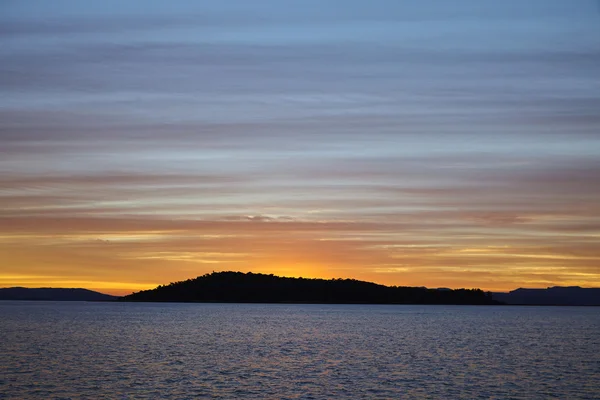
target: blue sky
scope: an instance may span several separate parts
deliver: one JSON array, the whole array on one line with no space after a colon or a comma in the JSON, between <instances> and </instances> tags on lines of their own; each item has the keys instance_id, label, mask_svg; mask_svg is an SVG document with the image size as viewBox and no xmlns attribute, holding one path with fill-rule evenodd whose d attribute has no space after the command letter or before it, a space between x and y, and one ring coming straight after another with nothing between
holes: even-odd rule
<instances>
[{"instance_id":1,"label":"blue sky","mask_svg":"<svg viewBox=\"0 0 600 400\"><path fill-rule=\"evenodd\" d=\"M157 284L218 269L265 270L290 275L359 277L384 283L499 288L561 284L600 285L600 255L594 246L600 232L599 212L600 143L600 7L595 0L427 1L127 1L89 2L4 1L0 6L0 215L0 253L11 260L0 284L63 284L68 281L117 291ZM87 254L104 254L90 266L78 258L85 242ZM235 237L234 241L187 242L197 236ZM107 238L126 242L128 247L106 252ZM150 253L149 244L162 250ZM439 250L424 253L423 246Z\"/></svg>"}]
</instances>

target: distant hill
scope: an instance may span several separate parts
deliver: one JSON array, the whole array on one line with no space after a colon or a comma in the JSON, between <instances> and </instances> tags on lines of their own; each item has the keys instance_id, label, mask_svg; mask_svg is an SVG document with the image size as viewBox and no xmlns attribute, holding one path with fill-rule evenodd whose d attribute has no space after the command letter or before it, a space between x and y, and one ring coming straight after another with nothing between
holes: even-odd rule
<instances>
[{"instance_id":1,"label":"distant hill","mask_svg":"<svg viewBox=\"0 0 600 400\"><path fill-rule=\"evenodd\" d=\"M264 274L233 272L220 272L205 275L192 279L142 291L120 298L119 301L160 302L217 302L240 303L276 303L383 304L496 304L489 295L478 289L439 290L416 287L392 287L351 279L335 279L329 280L321 279L287 278Z\"/></svg>"},{"instance_id":2,"label":"distant hill","mask_svg":"<svg viewBox=\"0 0 600 400\"><path fill-rule=\"evenodd\" d=\"M600 306L600 288L563 287L556 287L542 289L532 289L520 288L507 293L493 293L493 298L507 304L534 305L553 305Z\"/></svg>"},{"instance_id":3,"label":"distant hill","mask_svg":"<svg viewBox=\"0 0 600 400\"><path fill-rule=\"evenodd\" d=\"M0 288L0 300L38 300L61 301L115 301L118 297L105 294L85 289L73 288L33 288L14 287L10 288Z\"/></svg>"}]
</instances>

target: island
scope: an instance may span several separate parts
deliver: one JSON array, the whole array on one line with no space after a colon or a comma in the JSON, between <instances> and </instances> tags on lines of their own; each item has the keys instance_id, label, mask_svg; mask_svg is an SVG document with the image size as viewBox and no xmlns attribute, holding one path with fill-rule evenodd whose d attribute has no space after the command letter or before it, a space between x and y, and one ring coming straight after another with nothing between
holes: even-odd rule
<instances>
[{"instance_id":1,"label":"island","mask_svg":"<svg viewBox=\"0 0 600 400\"><path fill-rule=\"evenodd\" d=\"M159 286L154 289L137 292L120 298L119 301L134 302L209 302L232 303L312 303L335 304L446 304L469 305L489 305L502 303L493 300L491 294L478 289L430 289L423 287L388 286L352 279L314 279L281 277L270 274L234 272L215 272L187 280Z\"/></svg>"},{"instance_id":2,"label":"island","mask_svg":"<svg viewBox=\"0 0 600 400\"><path fill-rule=\"evenodd\" d=\"M555 286L542 289L519 288L507 293L493 293L493 298L509 305L548 305L571 306L600 306L600 288L584 288L577 286L563 287Z\"/></svg>"},{"instance_id":3,"label":"island","mask_svg":"<svg viewBox=\"0 0 600 400\"><path fill-rule=\"evenodd\" d=\"M48 301L114 301L119 297L81 288L36 288L12 287L10 288L0 288L0 300L25 300Z\"/></svg>"}]
</instances>

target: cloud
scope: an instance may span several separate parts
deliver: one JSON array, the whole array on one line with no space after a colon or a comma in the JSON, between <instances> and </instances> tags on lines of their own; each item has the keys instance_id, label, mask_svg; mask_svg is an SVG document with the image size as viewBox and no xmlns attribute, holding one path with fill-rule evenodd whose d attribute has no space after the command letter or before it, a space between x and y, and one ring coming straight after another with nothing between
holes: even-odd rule
<instances>
[{"instance_id":1,"label":"cloud","mask_svg":"<svg viewBox=\"0 0 600 400\"><path fill-rule=\"evenodd\" d=\"M0 252L10 261L11 274L26 270L33 276L76 276L81 281L105 282L108 275L121 282L161 283L197 275L216 267L323 276L344 276L378 280L385 271L385 282L456 287L469 278L474 285L509 287L520 280L598 283L597 254L588 244L597 240L600 190L599 140L597 24L586 16L586 6L546 1L448 4L434 0L435 7L396 2L330 4L297 2L285 7L269 1L228 7L216 2L144 6L82 5L78 2L26 7L17 2L4 6L0 22L0 217Z\"/></svg>"}]
</instances>

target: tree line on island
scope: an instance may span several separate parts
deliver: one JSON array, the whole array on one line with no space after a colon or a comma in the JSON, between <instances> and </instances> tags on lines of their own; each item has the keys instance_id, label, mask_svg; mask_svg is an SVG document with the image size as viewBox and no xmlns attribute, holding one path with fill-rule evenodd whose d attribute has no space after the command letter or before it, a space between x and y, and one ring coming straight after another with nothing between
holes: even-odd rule
<instances>
[{"instance_id":1,"label":"tree line on island","mask_svg":"<svg viewBox=\"0 0 600 400\"><path fill-rule=\"evenodd\" d=\"M137 292L119 299L120 301L143 302L212 302L235 303L313 303L336 304L456 304L467 305L501 304L493 299L491 293L476 289L431 289L420 287L387 286L353 279L320 279L292 278L249 272L214 272L196 278L159 286L154 289Z\"/></svg>"},{"instance_id":2,"label":"tree line on island","mask_svg":"<svg viewBox=\"0 0 600 400\"><path fill-rule=\"evenodd\" d=\"M391 287L350 279L330 279L283 278L271 275L235 272L222 272L204 275L197 278L158 287L152 290L141 291L121 298L81 288L28 288L20 287L0 288L0 300L75 301L186 302L267 303L394 304L481 304L534 305L587 306L600 306L600 288L562 287L556 286L543 289L535 289L521 288L505 293L498 292L492 293L476 289L429 289L422 287Z\"/></svg>"}]
</instances>

